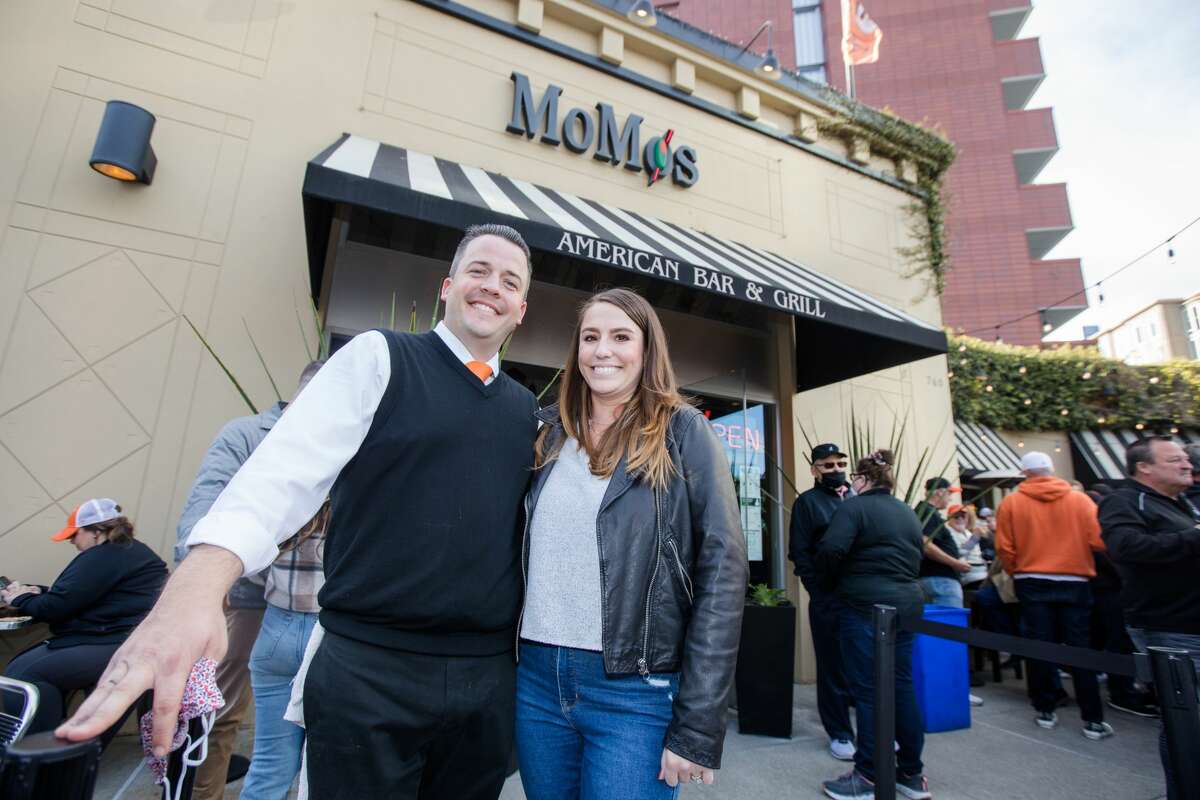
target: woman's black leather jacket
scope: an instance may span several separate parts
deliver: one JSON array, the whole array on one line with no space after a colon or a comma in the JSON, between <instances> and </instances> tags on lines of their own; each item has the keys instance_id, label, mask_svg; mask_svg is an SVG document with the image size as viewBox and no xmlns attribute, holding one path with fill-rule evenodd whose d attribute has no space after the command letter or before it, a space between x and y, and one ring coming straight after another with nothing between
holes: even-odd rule
<instances>
[{"instance_id":1,"label":"woman's black leather jacket","mask_svg":"<svg viewBox=\"0 0 1200 800\"><path fill-rule=\"evenodd\" d=\"M676 469L666 488L656 493L643 478L627 473L623 458L612 476L595 523L601 582L602 644L605 669L609 675L682 672L664 745L680 756L708 768L719 768L725 729L725 706L734 675L748 575L747 553L729 465L718 438L699 411L687 406L675 413L668 428L668 447ZM526 527L522 553L523 570L528 570L528 525L553 464L535 473L526 502ZM551 453L564 434L556 405L539 411L539 419L551 427L547 444Z\"/></svg>"}]
</instances>

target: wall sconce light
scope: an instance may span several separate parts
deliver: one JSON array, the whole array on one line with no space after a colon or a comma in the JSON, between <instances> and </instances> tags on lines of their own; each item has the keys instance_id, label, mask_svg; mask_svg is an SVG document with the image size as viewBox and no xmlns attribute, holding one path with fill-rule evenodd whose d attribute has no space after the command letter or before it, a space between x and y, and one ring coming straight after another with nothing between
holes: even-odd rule
<instances>
[{"instance_id":1,"label":"wall sconce light","mask_svg":"<svg viewBox=\"0 0 1200 800\"><path fill-rule=\"evenodd\" d=\"M112 100L107 103L89 163L92 168L103 175L124 182L138 182L148 185L152 182L157 162L150 140L156 120L153 114L138 106L120 100Z\"/></svg>"},{"instance_id":2,"label":"wall sconce light","mask_svg":"<svg viewBox=\"0 0 1200 800\"><path fill-rule=\"evenodd\" d=\"M657 23L656 11L651 0L636 0L628 11L626 15L629 20L638 25L644 27L654 27Z\"/></svg>"},{"instance_id":3,"label":"wall sconce light","mask_svg":"<svg viewBox=\"0 0 1200 800\"><path fill-rule=\"evenodd\" d=\"M754 71L762 76L776 81L782 77L782 70L781 65L773 50L773 24L772 20L766 20L758 29L749 41L738 54L738 58L745 54L765 29L768 35L767 51L760 62L754 67Z\"/></svg>"}]
</instances>

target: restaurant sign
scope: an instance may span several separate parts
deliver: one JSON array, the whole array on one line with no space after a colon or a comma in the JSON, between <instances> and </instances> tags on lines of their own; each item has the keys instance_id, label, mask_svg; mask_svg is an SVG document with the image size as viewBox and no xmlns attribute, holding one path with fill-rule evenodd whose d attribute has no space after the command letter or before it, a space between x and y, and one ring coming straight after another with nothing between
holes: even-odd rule
<instances>
[{"instance_id":1,"label":"restaurant sign","mask_svg":"<svg viewBox=\"0 0 1200 800\"><path fill-rule=\"evenodd\" d=\"M826 309L818 298L723 273L600 239L568 231L561 231L555 251L604 263L616 267L664 279L738 299L778 309L789 313L820 319L826 318Z\"/></svg>"},{"instance_id":2,"label":"restaurant sign","mask_svg":"<svg viewBox=\"0 0 1200 800\"><path fill-rule=\"evenodd\" d=\"M595 105L595 113L583 108L570 108L559 123L559 100L564 89L550 83L536 104L528 77L515 71L511 75L513 86L512 114L505 131L531 138L539 137L541 142L556 147L561 144L573 153L582 154L594 147L593 159L613 165L623 164L624 168L632 172L646 172L649 186L668 176L675 185L685 188L695 185L699 177L696 150L683 144L672 149L673 129L652 137L642 146L641 139L642 116L630 114L619 128L616 114L610 105L602 102Z\"/></svg>"}]
</instances>

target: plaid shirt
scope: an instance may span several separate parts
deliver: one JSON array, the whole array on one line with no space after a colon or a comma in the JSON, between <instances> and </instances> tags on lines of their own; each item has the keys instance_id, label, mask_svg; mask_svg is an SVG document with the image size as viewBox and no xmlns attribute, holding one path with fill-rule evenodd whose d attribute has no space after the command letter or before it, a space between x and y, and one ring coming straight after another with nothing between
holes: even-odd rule
<instances>
[{"instance_id":1,"label":"plaid shirt","mask_svg":"<svg viewBox=\"0 0 1200 800\"><path fill-rule=\"evenodd\" d=\"M282 545L280 554L266 572L265 600L271 605L296 612L315 613L321 610L316 598L325 581L323 569L323 553L330 512L330 504L327 499L313 519L294 536Z\"/></svg>"}]
</instances>

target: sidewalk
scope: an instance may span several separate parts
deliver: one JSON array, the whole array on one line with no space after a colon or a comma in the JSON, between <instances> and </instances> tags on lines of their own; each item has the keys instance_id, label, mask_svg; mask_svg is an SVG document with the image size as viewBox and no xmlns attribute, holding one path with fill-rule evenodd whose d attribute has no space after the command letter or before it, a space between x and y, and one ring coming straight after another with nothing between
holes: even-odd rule
<instances>
[{"instance_id":1,"label":"sidewalk","mask_svg":"<svg viewBox=\"0 0 1200 800\"><path fill-rule=\"evenodd\" d=\"M973 690L986 701L984 706L973 710L973 725L967 730L927 736L924 762L935 800L1075 800L1079 798L1112 798L1116 800L1156 800L1164 795L1157 749L1158 723L1106 709L1107 718L1117 731L1112 739L1092 743L1081 735L1077 706L1059 710L1060 726L1049 732L1035 726L1022 683L1009 678L1006 682ZM794 710L794 735L790 741L738 735L735 717L730 722L722 769L713 787L687 787L680 795L690 800L765 800L821 798L820 782L844 772L848 766L829 757L815 708L815 686L797 686ZM102 761L95 800L109 800L135 766L137 757L136 741L127 737L116 740ZM128 800L156 800L159 796L144 770L124 797ZM507 782L500 800L524 800L518 775ZM249 752L253 736L248 728L243 731L238 752ZM226 800L238 798L240 782L227 787ZM620 800L619 791L614 791L613 800Z\"/></svg>"}]
</instances>

